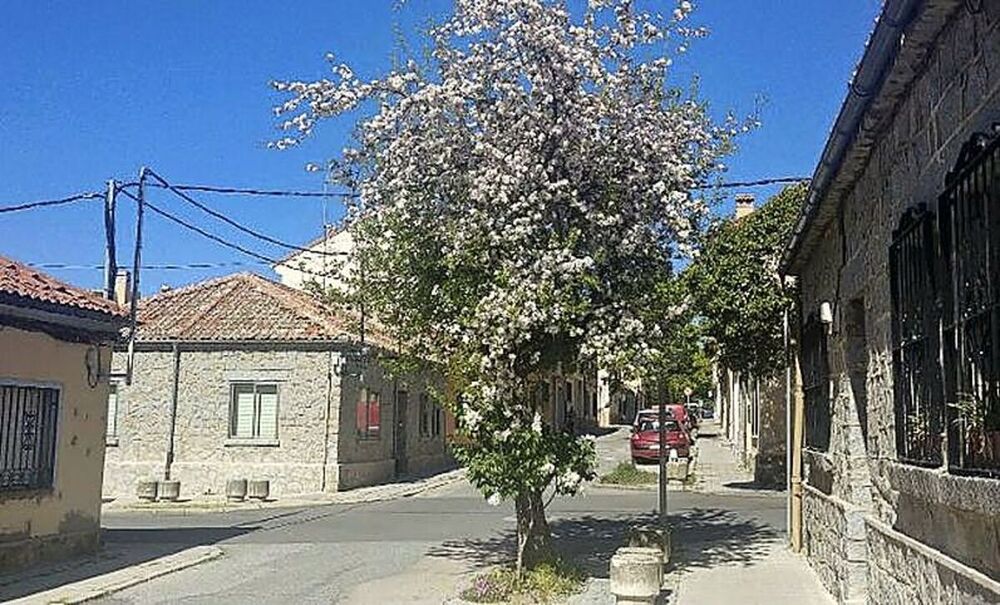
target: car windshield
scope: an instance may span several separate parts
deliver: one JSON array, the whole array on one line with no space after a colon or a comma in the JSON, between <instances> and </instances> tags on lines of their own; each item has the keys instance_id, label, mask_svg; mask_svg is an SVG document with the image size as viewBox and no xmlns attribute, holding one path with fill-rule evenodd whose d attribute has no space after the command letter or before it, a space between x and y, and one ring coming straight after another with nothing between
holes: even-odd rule
<instances>
[{"instance_id":1,"label":"car windshield","mask_svg":"<svg viewBox=\"0 0 1000 605\"><path fill-rule=\"evenodd\" d=\"M637 432L659 431L659 423L654 419L644 418L639 420L636 426ZM666 426L666 431L674 431L678 430L677 422L672 421L667 421Z\"/></svg>"}]
</instances>

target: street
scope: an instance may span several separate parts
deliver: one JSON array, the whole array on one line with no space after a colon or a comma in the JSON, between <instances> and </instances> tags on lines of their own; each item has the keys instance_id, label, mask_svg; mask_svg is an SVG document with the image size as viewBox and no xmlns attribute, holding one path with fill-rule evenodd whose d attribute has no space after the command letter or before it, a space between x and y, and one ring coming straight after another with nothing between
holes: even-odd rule
<instances>
[{"instance_id":1,"label":"street","mask_svg":"<svg viewBox=\"0 0 1000 605\"><path fill-rule=\"evenodd\" d=\"M440 603L456 596L475 571L509 560L514 551L514 518L510 505L492 507L464 480L411 497L381 502L191 514L112 511L104 516L106 563L112 569L201 545L217 545L224 554L216 560L157 578L103 598L100 603L325 603L411 602ZM751 569L759 563L764 570L784 548L785 503L783 494L743 489L722 493L671 491L669 501L674 550L667 586L670 591L683 594L689 581L696 586L698 574L728 567ZM578 498L555 498L547 512L558 550L593 577L585 593L571 598L570 603L608 603L607 580L610 556L621 545L628 526L655 518L656 490L620 490L592 485ZM628 456L622 429L598 440L602 468ZM19 596L50 587L67 573L1 588L0 596ZM702 439L702 449L714 448L715 457L728 455L711 434Z\"/></svg>"}]
</instances>

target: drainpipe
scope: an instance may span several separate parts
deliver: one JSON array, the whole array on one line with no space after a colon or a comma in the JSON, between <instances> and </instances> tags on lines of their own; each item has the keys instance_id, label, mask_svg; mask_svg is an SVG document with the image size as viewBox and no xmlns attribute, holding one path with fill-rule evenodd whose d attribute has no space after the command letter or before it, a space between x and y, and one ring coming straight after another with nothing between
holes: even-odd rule
<instances>
[{"instance_id":1,"label":"drainpipe","mask_svg":"<svg viewBox=\"0 0 1000 605\"><path fill-rule=\"evenodd\" d=\"M785 351L785 389L784 398L785 402L786 442L786 493L788 499L786 509L786 526L789 541L791 542L792 530L792 450L793 446L792 435L792 357L790 335L790 323L789 312L787 308L783 311L783 336Z\"/></svg>"},{"instance_id":2,"label":"drainpipe","mask_svg":"<svg viewBox=\"0 0 1000 605\"><path fill-rule=\"evenodd\" d=\"M173 372L172 381L170 419L168 443L164 473L164 480L169 481L171 478L171 467L174 460L174 451L179 388L180 354L180 350L179 343L175 341L172 346L173 356Z\"/></svg>"},{"instance_id":3,"label":"drainpipe","mask_svg":"<svg viewBox=\"0 0 1000 605\"><path fill-rule=\"evenodd\" d=\"M797 346L793 346L790 358L790 390L793 413L792 418L791 447L790 489L791 543L793 551L800 552L802 548L802 502L803 498L802 477L803 455L804 413L804 396L801 388L802 380L799 351Z\"/></svg>"},{"instance_id":4,"label":"drainpipe","mask_svg":"<svg viewBox=\"0 0 1000 605\"><path fill-rule=\"evenodd\" d=\"M337 376L338 381L341 374L340 367L341 359L337 352L330 352L328 358L328 370L326 400L327 398L325 432L323 446L323 465L321 473L321 492L325 492L328 484L328 469L333 401L333 386L334 376Z\"/></svg>"}]
</instances>

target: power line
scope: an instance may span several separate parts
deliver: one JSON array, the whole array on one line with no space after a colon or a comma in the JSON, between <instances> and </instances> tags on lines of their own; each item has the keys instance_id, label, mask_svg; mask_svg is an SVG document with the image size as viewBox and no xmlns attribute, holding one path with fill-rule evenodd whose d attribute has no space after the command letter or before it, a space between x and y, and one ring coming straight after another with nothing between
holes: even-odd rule
<instances>
[{"instance_id":1,"label":"power line","mask_svg":"<svg viewBox=\"0 0 1000 605\"><path fill-rule=\"evenodd\" d=\"M140 202L138 197L123 188L120 192L138 203L141 203L155 213L170 221L198 234L221 245L263 262L270 266L281 264L281 261L259 253L227 240L179 217L153 204L147 200ZM328 277L330 276L300 268L296 268L301 273L318 277Z\"/></svg>"},{"instance_id":2,"label":"power line","mask_svg":"<svg viewBox=\"0 0 1000 605\"><path fill-rule=\"evenodd\" d=\"M272 264L277 264L276 260L224 239L219 236L209 232L173 214L158 207L147 200L140 202L139 198L124 190L120 191L135 201L144 205L154 212L170 221L228 248L235 250L253 258Z\"/></svg>"},{"instance_id":3,"label":"power line","mask_svg":"<svg viewBox=\"0 0 1000 605\"><path fill-rule=\"evenodd\" d=\"M145 185L163 189L171 188L182 191L192 191L230 195L243 195L273 197L327 198L358 198L360 194L353 192L324 192L292 190L248 188L224 186L189 184L173 184L169 187L161 183L149 183ZM123 187L135 187L137 182L126 182L119 185Z\"/></svg>"},{"instance_id":4,"label":"power line","mask_svg":"<svg viewBox=\"0 0 1000 605\"><path fill-rule=\"evenodd\" d=\"M268 266L263 262L247 262L235 261L233 262L198 262L183 264L152 264L139 266L143 270L183 270L249 267ZM104 270L104 264L81 264L59 263L28 263L28 266L40 269L69 270Z\"/></svg>"},{"instance_id":5,"label":"power line","mask_svg":"<svg viewBox=\"0 0 1000 605\"><path fill-rule=\"evenodd\" d=\"M10 206L0 207L0 214L34 209L48 207L64 205L84 200L95 199L101 199L106 195L102 192L93 192L89 193L84 193L71 196L64 198L31 202Z\"/></svg>"},{"instance_id":6,"label":"power line","mask_svg":"<svg viewBox=\"0 0 1000 605\"><path fill-rule=\"evenodd\" d=\"M228 216L205 205L195 199L167 181L153 170L147 170L148 174L159 182L162 187L172 192L186 202L242 232L266 242L292 250L312 253L323 256L343 256L344 252L329 252L322 250L314 250L283 241L246 226L234 220Z\"/></svg>"},{"instance_id":7,"label":"power line","mask_svg":"<svg viewBox=\"0 0 1000 605\"><path fill-rule=\"evenodd\" d=\"M721 183L713 185L704 185L692 187L691 190L722 189L753 187L777 184L789 184L809 181L811 177L779 177L752 181L735 182Z\"/></svg>"}]
</instances>

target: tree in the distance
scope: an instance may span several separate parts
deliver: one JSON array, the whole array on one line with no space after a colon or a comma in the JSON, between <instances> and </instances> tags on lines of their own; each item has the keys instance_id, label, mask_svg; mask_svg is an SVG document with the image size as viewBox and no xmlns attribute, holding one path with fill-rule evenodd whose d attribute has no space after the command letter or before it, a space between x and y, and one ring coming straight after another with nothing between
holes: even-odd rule
<instances>
[{"instance_id":1,"label":"tree in the distance","mask_svg":"<svg viewBox=\"0 0 1000 605\"><path fill-rule=\"evenodd\" d=\"M738 220L730 219L708 234L705 245L698 257L683 275L693 308L705 319L705 331L716 343L720 360L726 368L768 377L782 364L784 351L783 314L793 305L793 293L783 286L778 271L780 259L804 201L807 189L806 184L796 184L785 188L755 212Z\"/></svg>"},{"instance_id":2,"label":"tree in the distance","mask_svg":"<svg viewBox=\"0 0 1000 605\"><path fill-rule=\"evenodd\" d=\"M658 328L644 318L656 285L670 271L669 258L691 238L705 214L705 203L688 192L712 177L734 134L747 126L730 119L715 125L700 100L667 85L672 53L701 31L685 28L692 3L683 0L667 18L643 12L631 0L592 0L584 6L551 0L456 0L453 14L429 31L430 58L366 81L345 65L334 65L334 78L308 82L279 82L274 86L289 97L277 110L289 135L276 146L294 145L324 119L360 113L355 142L330 164L331 176L361 192L347 213L356 242L356 286L366 308L394 331L409 354L434 360L445 367L456 396L452 402L461 431L454 445L472 481L492 503L513 499L517 516L518 568L531 567L552 557L543 493L573 494L594 471L594 445L551 427L542 385L552 374L581 364L610 368L639 368L654 351Z\"/></svg>"}]
</instances>

